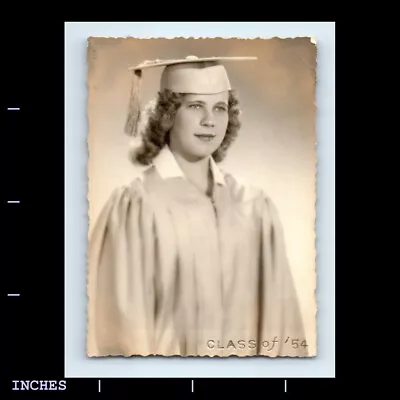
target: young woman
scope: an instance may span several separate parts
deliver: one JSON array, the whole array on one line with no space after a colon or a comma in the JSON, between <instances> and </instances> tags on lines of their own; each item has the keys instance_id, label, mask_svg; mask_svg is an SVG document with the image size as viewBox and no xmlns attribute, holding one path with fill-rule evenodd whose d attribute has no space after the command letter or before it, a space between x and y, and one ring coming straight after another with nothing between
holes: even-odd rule
<instances>
[{"instance_id":1,"label":"young woman","mask_svg":"<svg viewBox=\"0 0 400 400\"><path fill-rule=\"evenodd\" d=\"M139 87L142 68L164 65L157 102L142 133L142 145L133 155L134 161L148 166L142 176L125 187L117 188L109 199L96 223L90 242L88 288L89 299L88 356L124 355L237 356L259 355L274 356L306 356L307 350L301 316L286 254L282 229L276 209L270 198L261 190L242 183L218 167L237 135L240 127L238 100L231 87L225 67L220 63L227 58L198 59L191 57L183 60L141 64L135 70L135 87ZM137 115L128 119L130 132L137 130L138 93L134 92L130 110Z\"/></svg>"}]
</instances>

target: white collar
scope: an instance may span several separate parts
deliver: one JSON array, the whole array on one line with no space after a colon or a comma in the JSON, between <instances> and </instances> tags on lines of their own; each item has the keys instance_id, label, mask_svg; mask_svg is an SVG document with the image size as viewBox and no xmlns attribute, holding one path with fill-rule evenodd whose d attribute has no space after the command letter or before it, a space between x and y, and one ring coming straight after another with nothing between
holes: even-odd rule
<instances>
[{"instance_id":1,"label":"white collar","mask_svg":"<svg viewBox=\"0 0 400 400\"><path fill-rule=\"evenodd\" d=\"M158 154L153 161L153 164L156 168L162 178L165 179L179 177L185 179L187 178L175 158L173 154L168 145L165 145ZM219 184L226 185L225 179L223 174L211 156L209 157L211 169L214 181Z\"/></svg>"}]
</instances>

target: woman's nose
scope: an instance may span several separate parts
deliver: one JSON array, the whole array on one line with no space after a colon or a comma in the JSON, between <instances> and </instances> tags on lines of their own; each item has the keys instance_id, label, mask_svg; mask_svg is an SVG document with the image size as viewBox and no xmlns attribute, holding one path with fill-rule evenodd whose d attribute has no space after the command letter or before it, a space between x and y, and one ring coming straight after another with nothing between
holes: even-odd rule
<instances>
[{"instance_id":1,"label":"woman's nose","mask_svg":"<svg viewBox=\"0 0 400 400\"><path fill-rule=\"evenodd\" d=\"M203 119L202 120L202 125L205 126L210 127L214 127L215 125L215 123L212 114L208 112L207 111Z\"/></svg>"}]
</instances>

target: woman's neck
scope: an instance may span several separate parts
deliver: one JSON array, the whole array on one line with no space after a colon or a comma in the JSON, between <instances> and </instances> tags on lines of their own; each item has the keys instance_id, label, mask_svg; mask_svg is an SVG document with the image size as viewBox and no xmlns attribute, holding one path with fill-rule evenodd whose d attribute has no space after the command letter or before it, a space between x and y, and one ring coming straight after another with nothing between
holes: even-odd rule
<instances>
[{"instance_id":1,"label":"woman's neck","mask_svg":"<svg viewBox=\"0 0 400 400\"><path fill-rule=\"evenodd\" d=\"M202 192L207 193L210 191L210 187L212 184L212 177L211 173L210 168L209 158L207 157L194 161L189 161L180 154L174 151L173 153L176 159L183 172L189 181L190 181L199 188Z\"/></svg>"}]
</instances>

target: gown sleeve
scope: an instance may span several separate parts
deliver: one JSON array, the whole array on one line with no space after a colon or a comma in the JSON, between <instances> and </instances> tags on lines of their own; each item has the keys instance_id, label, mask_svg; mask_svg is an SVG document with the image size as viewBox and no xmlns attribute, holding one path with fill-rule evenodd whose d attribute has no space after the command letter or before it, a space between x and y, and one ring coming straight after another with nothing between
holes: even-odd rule
<instances>
[{"instance_id":1,"label":"gown sleeve","mask_svg":"<svg viewBox=\"0 0 400 400\"><path fill-rule=\"evenodd\" d=\"M128 356L137 354L144 355L151 354L153 345L154 297L153 272L154 259L153 213L140 180L136 180L131 185L116 189L105 204L89 239L88 256L88 274L87 278L88 300L87 352L89 357L116 355Z\"/></svg>"},{"instance_id":2,"label":"gown sleeve","mask_svg":"<svg viewBox=\"0 0 400 400\"><path fill-rule=\"evenodd\" d=\"M260 349L261 353L270 356L279 356L302 357L308 356L308 345L297 295L286 252L283 228L276 207L270 198L264 196L262 212L262 223L260 281L260 304L261 308L260 319L260 340L267 341Z\"/></svg>"}]
</instances>

